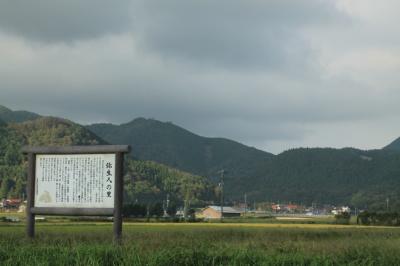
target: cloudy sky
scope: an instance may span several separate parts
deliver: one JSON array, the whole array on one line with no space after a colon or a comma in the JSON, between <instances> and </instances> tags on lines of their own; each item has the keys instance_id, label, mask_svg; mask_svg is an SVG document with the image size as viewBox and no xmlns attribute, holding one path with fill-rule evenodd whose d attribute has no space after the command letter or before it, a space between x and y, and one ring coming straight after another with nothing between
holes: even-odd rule
<instances>
[{"instance_id":1,"label":"cloudy sky","mask_svg":"<svg viewBox=\"0 0 400 266\"><path fill-rule=\"evenodd\" d=\"M24 109L47 115L66 117L80 123L104 122L123 123L140 116L173 122L201 135L227 137L275 153L294 147L337 147L380 148L400 136L400 26L400 0L196 0L117 0L15 0L0 2L0 103L13 109Z\"/></svg>"}]
</instances>

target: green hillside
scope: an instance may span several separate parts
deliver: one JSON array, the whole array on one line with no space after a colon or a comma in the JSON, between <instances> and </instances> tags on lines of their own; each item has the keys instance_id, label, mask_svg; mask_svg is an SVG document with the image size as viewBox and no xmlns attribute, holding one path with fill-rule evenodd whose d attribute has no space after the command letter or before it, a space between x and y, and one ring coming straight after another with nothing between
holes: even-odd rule
<instances>
[{"instance_id":1,"label":"green hillside","mask_svg":"<svg viewBox=\"0 0 400 266\"><path fill-rule=\"evenodd\" d=\"M57 118L47 117L43 117L36 120L0 126L0 198L7 197L21 197L25 194L26 176L26 162L21 152L22 145L45 145L49 146L76 145L85 145L108 144L106 142L85 128L68 120ZM204 177L198 176L152 162L140 161L135 161L129 158L126 162L125 187L125 202L160 202L169 194L172 202L181 203L186 199L188 203L195 204L199 204L204 199L212 199L214 188L210 182Z\"/></svg>"},{"instance_id":2,"label":"green hillside","mask_svg":"<svg viewBox=\"0 0 400 266\"><path fill-rule=\"evenodd\" d=\"M40 117L40 115L31 112L25 111L14 111L6 107L0 105L0 120L2 120L7 123L9 123L22 122L36 119Z\"/></svg>"},{"instance_id":3,"label":"green hillside","mask_svg":"<svg viewBox=\"0 0 400 266\"><path fill-rule=\"evenodd\" d=\"M0 184L1 182L0 191L0 199L4 198L8 196L13 197L20 196L25 194L26 174L25 167L26 169L26 164L23 160L23 156L20 152L20 147L24 142L24 138L11 129L7 128L7 126L3 124L0 128Z\"/></svg>"},{"instance_id":4,"label":"green hillside","mask_svg":"<svg viewBox=\"0 0 400 266\"><path fill-rule=\"evenodd\" d=\"M0 198L7 197L20 197L25 194L26 174L26 164L25 159L21 153L21 147L24 145L47 145L51 146L58 145L79 145L102 144L107 143L84 128L72 122L62 119L47 117L42 117L35 120L18 123L12 123L7 126L3 125L0 129L0 180L1 184L0 191Z\"/></svg>"},{"instance_id":5,"label":"green hillside","mask_svg":"<svg viewBox=\"0 0 400 266\"><path fill-rule=\"evenodd\" d=\"M255 198L266 198L275 201L279 200L323 204L333 203L338 204L347 204L352 203L360 208L371 207L372 200L376 208L384 207L386 197L391 197L394 204L400 203L400 195L396 194L400 187L400 153L381 150L365 151L353 149L324 149L320 148L308 149L303 149L290 150L278 155L258 170L258 176L250 189L253 193ZM263 190L256 190L262 186Z\"/></svg>"},{"instance_id":6,"label":"green hillside","mask_svg":"<svg viewBox=\"0 0 400 266\"><path fill-rule=\"evenodd\" d=\"M257 167L274 155L241 144L227 139L219 138L211 138L201 137L171 123L167 122L162 122L151 119L138 118L129 123L120 125L104 124L94 124L86 127L90 130L107 141L114 144L130 144L133 148L132 152L134 157L144 160L150 160L158 162L190 172L201 175L205 175L213 179L220 175L217 173L222 169L227 169L232 176L238 176L246 178L248 171Z\"/></svg>"},{"instance_id":7,"label":"green hillside","mask_svg":"<svg viewBox=\"0 0 400 266\"><path fill-rule=\"evenodd\" d=\"M94 134L83 127L70 121L63 119L51 117L42 117L35 120L21 123L14 123L9 125L8 128L14 130L18 135L23 137L25 145L37 146L46 145L50 146L69 145L95 145L106 144L106 142Z\"/></svg>"}]
</instances>

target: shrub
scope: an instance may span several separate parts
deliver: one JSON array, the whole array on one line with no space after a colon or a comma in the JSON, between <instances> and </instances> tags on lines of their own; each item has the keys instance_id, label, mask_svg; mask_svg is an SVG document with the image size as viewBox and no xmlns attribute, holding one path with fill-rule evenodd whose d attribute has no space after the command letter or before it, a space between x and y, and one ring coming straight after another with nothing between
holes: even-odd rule
<instances>
[{"instance_id":1,"label":"shrub","mask_svg":"<svg viewBox=\"0 0 400 266\"><path fill-rule=\"evenodd\" d=\"M399 213L382 212L378 213L372 212L363 211L365 212L360 213L357 218L357 222L358 224L367 225L378 225L395 226L399 226L400 224L400 217Z\"/></svg>"},{"instance_id":2,"label":"shrub","mask_svg":"<svg viewBox=\"0 0 400 266\"><path fill-rule=\"evenodd\" d=\"M336 214L335 217L335 222L338 224L348 224L350 223L350 219L351 217L350 213L346 212L341 212L343 213Z\"/></svg>"},{"instance_id":3,"label":"shrub","mask_svg":"<svg viewBox=\"0 0 400 266\"><path fill-rule=\"evenodd\" d=\"M153 205L151 205L149 210L150 216L161 217L163 216L164 212L163 207L161 203L157 203Z\"/></svg>"},{"instance_id":4,"label":"shrub","mask_svg":"<svg viewBox=\"0 0 400 266\"><path fill-rule=\"evenodd\" d=\"M123 207L123 215L126 217L145 217L147 212L146 206L145 205L137 204L125 204Z\"/></svg>"}]
</instances>

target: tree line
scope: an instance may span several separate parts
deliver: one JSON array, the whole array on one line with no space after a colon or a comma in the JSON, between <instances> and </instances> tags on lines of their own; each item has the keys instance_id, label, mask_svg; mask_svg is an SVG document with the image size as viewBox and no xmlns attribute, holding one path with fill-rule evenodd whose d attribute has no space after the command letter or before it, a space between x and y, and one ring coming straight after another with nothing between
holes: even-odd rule
<instances>
[{"instance_id":1,"label":"tree line","mask_svg":"<svg viewBox=\"0 0 400 266\"><path fill-rule=\"evenodd\" d=\"M364 211L357 216L357 224L368 225L376 225L395 226L400 226L400 213L396 212L372 212Z\"/></svg>"}]
</instances>

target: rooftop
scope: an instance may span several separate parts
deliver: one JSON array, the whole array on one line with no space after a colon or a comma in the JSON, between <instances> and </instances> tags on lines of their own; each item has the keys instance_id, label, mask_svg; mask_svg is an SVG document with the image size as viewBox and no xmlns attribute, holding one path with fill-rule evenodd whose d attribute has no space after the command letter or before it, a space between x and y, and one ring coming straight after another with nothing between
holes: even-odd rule
<instances>
[{"instance_id":1,"label":"rooftop","mask_svg":"<svg viewBox=\"0 0 400 266\"><path fill-rule=\"evenodd\" d=\"M232 207L227 206L223 206L223 213L240 213L242 212ZM215 210L216 211L220 212L221 210L221 206L216 206L212 205L214 206L209 206L205 208L211 208Z\"/></svg>"}]
</instances>

